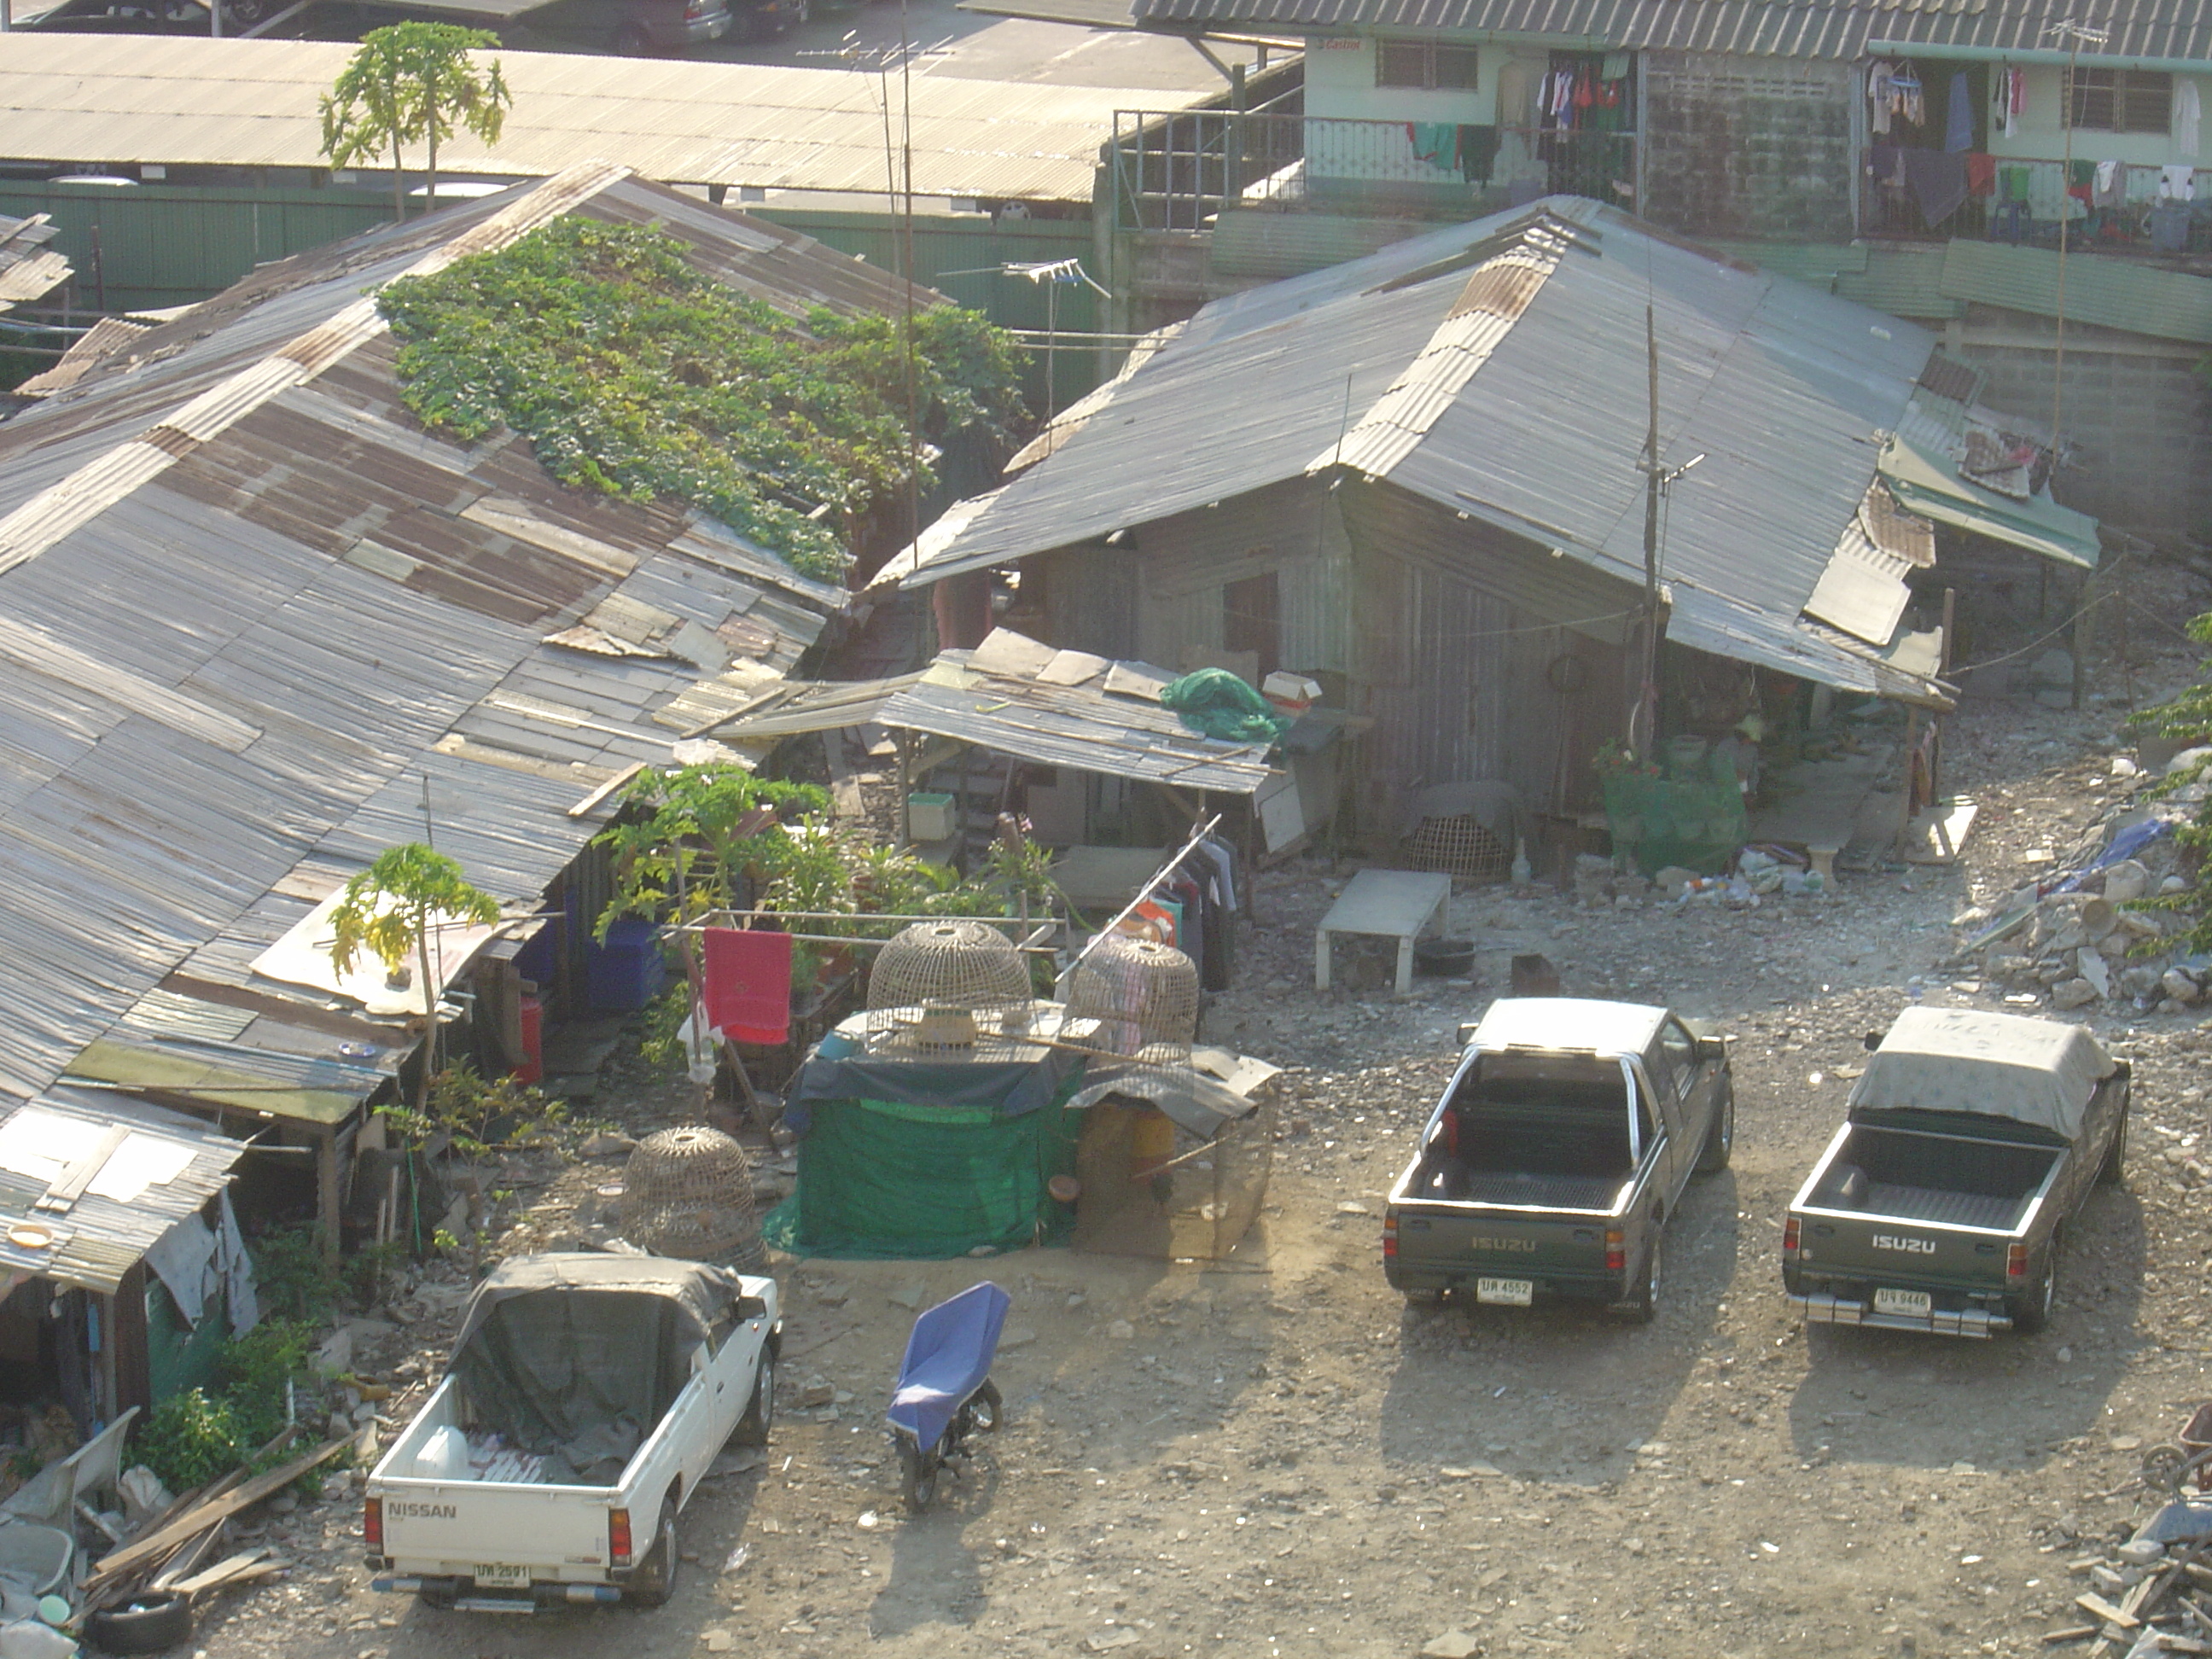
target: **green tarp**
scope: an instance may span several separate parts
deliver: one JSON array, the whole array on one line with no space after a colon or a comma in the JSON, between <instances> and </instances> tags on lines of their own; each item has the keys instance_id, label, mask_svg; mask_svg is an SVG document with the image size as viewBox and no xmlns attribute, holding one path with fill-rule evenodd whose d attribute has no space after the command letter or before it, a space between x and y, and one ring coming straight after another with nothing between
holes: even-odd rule
<instances>
[{"instance_id":1,"label":"green tarp","mask_svg":"<svg viewBox=\"0 0 2212 1659\"><path fill-rule=\"evenodd\" d=\"M1672 865L1706 874L1719 874L1746 840L1747 819L1742 794L1731 765L1723 755L1713 754L1695 766L1677 768L1670 775L1652 775L1641 770L1613 770L1603 775L1603 794L1608 825L1616 853L1630 854L1646 876Z\"/></svg>"},{"instance_id":2,"label":"green tarp","mask_svg":"<svg viewBox=\"0 0 2212 1659\"><path fill-rule=\"evenodd\" d=\"M815 1099L799 1147L797 1188L763 1224L768 1243L793 1255L812 1257L951 1259L980 1249L1006 1249L1063 1242L1073 1224L1072 1209L1050 1197L1047 1185L1054 1175L1073 1174L1083 1113L1066 1105L1083 1081L1079 1063L1043 1107L1011 1115L981 1104L932 1104L868 1098Z\"/></svg>"},{"instance_id":3,"label":"green tarp","mask_svg":"<svg viewBox=\"0 0 2212 1659\"><path fill-rule=\"evenodd\" d=\"M2042 556L2084 569L2095 569L2101 555L2096 519L2056 503L2046 492L2021 501L1965 480L1948 459L1927 453L1903 438L1893 436L1882 450L1879 470L1903 507L1911 512L2014 545Z\"/></svg>"}]
</instances>

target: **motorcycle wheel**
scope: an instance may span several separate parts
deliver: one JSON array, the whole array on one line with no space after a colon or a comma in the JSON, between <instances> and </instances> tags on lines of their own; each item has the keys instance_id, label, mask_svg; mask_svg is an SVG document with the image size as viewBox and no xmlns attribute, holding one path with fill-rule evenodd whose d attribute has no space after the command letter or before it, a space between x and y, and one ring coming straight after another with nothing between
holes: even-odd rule
<instances>
[{"instance_id":1,"label":"motorcycle wheel","mask_svg":"<svg viewBox=\"0 0 2212 1659\"><path fill-rule=\"evenodd\" d=\"M902 1497L910 1512L919 1515L927 1510L935 1498L940 1463L935 1450L926 1453L910 1441L902 1438L899 1443Z\"/></svg>"}]
</instances>

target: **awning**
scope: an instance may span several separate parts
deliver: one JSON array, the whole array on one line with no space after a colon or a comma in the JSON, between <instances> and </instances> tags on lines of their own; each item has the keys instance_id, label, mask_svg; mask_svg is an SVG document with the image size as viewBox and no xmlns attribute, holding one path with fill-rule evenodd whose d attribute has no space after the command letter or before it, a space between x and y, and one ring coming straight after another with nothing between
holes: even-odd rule
<instances>
[{"instance_id":1,"label":"awning","mask_svg":"<svg viewBox=\"0 0 2212 1659\"><path fill-rule=\"evenodd\" d=\"M1960 477L1955 464L1901 435L1891 437L1883 449L1879 470L1905 507L1928 518L1996 539L2062 563L2084 569L2095 569L2101 555L2095 519L2056 503L2046 492L2017 500L1983 488Z\"/></svg>"}]
</instances>

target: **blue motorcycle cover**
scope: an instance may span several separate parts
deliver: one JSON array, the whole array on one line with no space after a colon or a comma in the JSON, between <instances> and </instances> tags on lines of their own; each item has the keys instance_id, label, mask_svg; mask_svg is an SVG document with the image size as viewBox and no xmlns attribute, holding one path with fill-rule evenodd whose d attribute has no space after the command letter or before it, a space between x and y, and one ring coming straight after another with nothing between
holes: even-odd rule
<instances>
[{"instance_id":1,"label":"blue motorcycle cover","mask_svg":"<svg viewBox=\"0 0 2212 1659\"><path fill-rule=\"evenodd\" d=\"M912 1434L925 1452L935 1445L963 1402L988 1379L1011 1297L995 1283L984 1281L921 1313L915 1322L887 1416L893 1425Z\"/></svg>"}]
</instances>

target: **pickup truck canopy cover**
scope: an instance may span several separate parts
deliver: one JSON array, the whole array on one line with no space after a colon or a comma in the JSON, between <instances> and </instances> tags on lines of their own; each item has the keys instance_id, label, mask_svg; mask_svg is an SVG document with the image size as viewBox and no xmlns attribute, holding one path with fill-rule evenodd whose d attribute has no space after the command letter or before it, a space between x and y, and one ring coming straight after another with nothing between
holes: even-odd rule
<instances>
[{"instance_id":1,"label":"pickup truck canopy cover","mask_svg":"<svg viewBox=\"0 0 2212 1659\"><path fill-rule=\"evenodd\" d=\"M1963 1009L1909 1007L1899 1015L1850 1097L1850 1110L1919 1109L1999 1116L2053 1131L2070 1142L2078 1137L2088 1103L2100 1082L2116 1068L2085 1026Z\"/></svg>"},{"instance_id":2,"label":"pickup truck canopy cover","mask_svg":"<svg viewBox=\"0 0 2212 1659\"><path fill-rule=\"evenodd\" d=\"M468 1305L452 1364L465 1400L465 1429L496 1431L509 1443L537 1454L558 1455L544 1478L556 1485L614 1485L629 1456L671 1405L690 1373L690 1356L728 1316L743 1280L733 1271L691 1261L643 1256L575 1253L523 1257L501 1264L477 1287Z\"/></svg>"}]
</instances>

